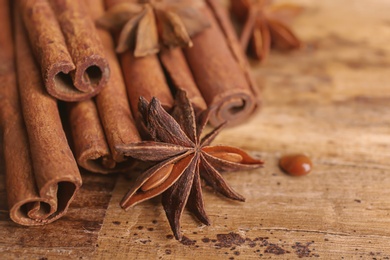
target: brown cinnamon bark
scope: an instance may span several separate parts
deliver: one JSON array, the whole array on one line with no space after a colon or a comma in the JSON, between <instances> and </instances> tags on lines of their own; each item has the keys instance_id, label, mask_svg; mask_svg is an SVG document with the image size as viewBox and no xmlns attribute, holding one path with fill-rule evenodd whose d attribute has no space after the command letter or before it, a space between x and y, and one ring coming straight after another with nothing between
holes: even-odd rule
<instances>
[{"instance_id":1,"label":"brown cinnamon bark","mask_svg":"<svg viewBox=\"0 0 390 260\"><path fill-rule=\"evenodd\" d=\"M208 108L195 82L194 78L185 58L184 54L180 48L176 48L172 49L166 49L160 52L160 59L165 69L166 73L170 80L172 86L186 91L187 96L193 105L195 111L202 111Z\"/></svg>"},{"instance_id":2,"label":"brown cinnamon bark","mask_svg":"<svg viewBox=\"0 0 390 260\"><path fill-rule=\"evenodd\" d=\"M173 99L162 68L157 55L150 55L140 58L134 58L133 49L120 54L121 65L124 77L132 113L137 122L139 117L138 112L138 105L139 97L141 96L150 101L152 97L157 97L161 102L163 106L166 110L170 110L173 105ZM124 0L104 0L108 9L115 5L128 1ZM139 2L134 0L129 0L135 2Z\"/></svg>"},{"instance_id":3,"label":"brown cinnamon bark","mask_svg":"<svg viewBox=\"0 0 390 260\"><path fill-rule=\"evenodd\" d=\"M202 11L209 20L212 25L193 38L194 47L183 49L196 82L211 112L210 119L211 124L218 125L227 120L231 126L245 120L256 111L259 106L259 102L257 89L249 73L248 66L244 55L234 34L233 29L226 12L215 0L206 0L208 6L203 8Z\"/></svg>"},{"instance_id":4,"label":"brown cinnamon bark","mask_svg":"<svg viewBox=\"0 0 390 260\"><path fill-rule=\"evenodd\" d=\"M107 59L111 69L111 76L105 88L97 95L96 100L90 100L68 104L68 112L74 150L77 161L80 166L92 172L107 173L118 171L130 165L122 162L125 161L124 155L116 151L115 146L122 145L126 145L140 141L140 137L137 131L134 120L131 113L119 64L115 54L113 42L109 33L102 29L98 29L98 33L103 45ZM103 0L87 0L86 3L89 8L89 13L94 20L104 14Z\"/></svg>"},{"instance_id":5,"label":"brown cinnamon bark","mask_svg":"<svg viewBox=\"0 0 390 260\"><path fill-rule=\"evenodd\" d=\"M40 225L49 223L61 217L66 211L76 192L81 185L81 178L75 161L63 131L56 101L44 91L39 69L35 63L19 16L15 14L15 26L16 54L19 88L17 90L12 54L13 52L10 27L8 1L1 0L0 15L0 25L2 33L0 37L1 44L0 55L2 64L7 64L6 69L7 75L1 74L1 80L6 79L6 84L1 90L4 103L1 108L3 132L7 195L11 218L14 222L24 225ZM22 106L19 105L18 90L19 92Z\"/></svg>"},{"instance_id":6,"label":"brown cinnamon bark","mask_svg":"<svg viewBox=\"0 0 390 260\"><path fill-rule=\"evenodd\" d=\"M36 58L40 65L42 74L46 88L49 94L61 100L68 101L76 101L85 100L99 93L106 84L109 77L109 68L106 60L104 56L102 45L97 35L93 22L88 15L84 1L64 0L20 0L20 9Z\"/></svg>"},{"instance_id":7,"label":"brown cinnamon bark","mask_svg":"<svg viewBox=\"0 0 390 260\"><path fill-rule=\"evenodd\" d=\"M140 139L130 107L127 95L126 88L121 69L115 50L115 46L110 33L103 29L98 29L98 33L104 47L106 57L108 61L111 71L111 76L106 88L96 97L96 102L100 117L113 158L117 162L121 162L125 160L124 155L116 151L115 147L119 145L128 144L140 141ZM95 20L104 14L104 0L99 0L99 4L94 0L88 0L88 4L90 7L91 16Z\"/></svg>"},{"instance_id":8,"label":"brown cinnamon bark","mask_svg":"<svg viewBox=\"0 0 390 260\"><path fill-rule=\"evenodd\" d=\"M85 101L67 104L67 115L72 136L73 150L78 164L85 169L92 172L105 173L113 172L116 165L111 155L99 117L96 106L93 100Z\"/></svg>"}]
</instances>

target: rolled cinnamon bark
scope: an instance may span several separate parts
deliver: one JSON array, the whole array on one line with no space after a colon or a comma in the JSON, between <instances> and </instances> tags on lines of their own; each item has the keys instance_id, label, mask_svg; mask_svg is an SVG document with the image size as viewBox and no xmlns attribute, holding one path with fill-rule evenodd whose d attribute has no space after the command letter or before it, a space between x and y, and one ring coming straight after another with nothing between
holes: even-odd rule
<instances>
[{"instance_id":1,"label":"rolled cinnamon bark","mask_svg":"<svg viewBox=\"0 0 390 260\"><path fill-rule=\"evenodd\" d=\"M162 68L157 55L150 55L139 58L134 57L133 50L129 50L119 55L120 57L121 65L124 77L129 100L132 112L135 119L139 124L138 105L139 97L141 96L150 101L152 97L156 97L161 101L162 105L166 110L170 110L173 105L173 98L168 85ZM129 2L129 0L105 0L107 8L111 8L115 5L125 2ZM130 2L138 2L138 0L130 0Z\"/></svg>"},{"instance_id":2,"label":"rolled cinnamon bark","mask_svg":"<svg viewBox=\"0 0 390 260\"><path fill-rule=\"evenodd\" d=\"M115 146L128 144L140 141L140 137L136 128L134 120L131 113L124 83L119 64L115 54L113 42L109 33L102 29L98 29L98 33L103 45L104 50L111 70L111 76L105 88L96 96L96 100L89 100L76 103L71 103L67 105L74 150L77 161L80 166L92 172L107 173L119 171L129 166L129 163L120 163L125 161L124 155L116 151ZM104 14L103 0L86 0L91 18L96 19Z\"/></svg>"},{"instance_id":3,"label":"rolled cinnamon bark","mask_svg":"<svg viewBox=\"0 0 390 260\"><path fill-rule=\"evenodd\" d=\"M100 173L109 173L114 171L116 164L111 155L99 117L96 106L93 100L88 100L80 102L66 104L67 106L67 118L69 122L69 126L72 137L73 151L79 165L88 171Z\"/></svg>"},{"instance_id":4,"label":"rolled cinnamon bark","mask_svg":"<svg viewBox=\"0 0 390 260\"><path fill-rule=\"evenodd\" d=\"M61 100L68 101L78 101L85 100L99 93L108 80L109 76L109 68L106 60L104 56L102 45L97 35L93 22L88 15L86 9L84 1L64 0L20 0L20 10L37 60L41 67L41 71L47 91L51 95Z\"/></svg>"},{"instance_id":5,"label":"rolled cinnamon bark","mask_svg":"<svg viewBox=\"0 0 390 260\"><path fill-rule=\"evenodd\" d=\"M2 106L2 111L4 135L4 152L6 167L6 186L11 219L15 222L24 225L40 225L51 222L61 217L66 211L76 192L81 185L81 179L77 165L67 142L62 126L56 102L44 89L39 70L35 63L19 16L15 13L15 26L16 54L20 98L22 107L19 106L18 93L12 61L12 47L9 17L8 0L1 0L0 15L1 39L1 64L7 64L9 74L7 84L1 89L3 97L6 101L6 105Z\"/></svg>"},{"instance_id":6,"label":"rolled cinnamon bark","mask_svg":"<svg viewBox=\"0 0 390 260\"><path fill-rule=\"evenodd\" d=\"M117 162L121 162L125 160L124 155L116 151L115 146L133 143L141 140L134 121L127 96L126 88L121 69L115 50L114 43L110 34L106 30L98 29L98 33L104 47L105 52L111 71L111 76L106 88L96 97L96 102L100 117L113 158ZM95 20L104 14L104 0L99 0L99 4L94 0L88 0L88 4L90 7L91 16Z\"/></svg>"},{"instance_id":7,"label":"rolled cinnamon bark","mask_svg":"<svg viewBox=\"0 0 390 260\"><path fill-rule=\"evenodd\" d=\"M248 65L246 61L226 12L215 0L206 0L207 6L202 8L202 12L209 19L211 26L199 34L192 39L194 46L184 50L188 63L193 73L196 83L206 102L211 112L210 117L211 124L218 125L226 121L231 125L239 123L245 120L256 111L260 104L258 95L257 88L249 73Z\"/></svg>"},{"instance_id":8,"label":"rolled cinnamon bark","mask_svg":"<svg viewBox=\"0 0 390 260\"><path fill-rule=\"evenodd\" d=\"M173 49L166 49L160 52L159 56L162 64L166 71L166 75L169 79L170 84L175 88L179 88L186 91L187 96L193 105L195 111L202 111L208 108L195 82L194 78L181 49L179 48L175 48Z\"/></svg>"}]
</instances>

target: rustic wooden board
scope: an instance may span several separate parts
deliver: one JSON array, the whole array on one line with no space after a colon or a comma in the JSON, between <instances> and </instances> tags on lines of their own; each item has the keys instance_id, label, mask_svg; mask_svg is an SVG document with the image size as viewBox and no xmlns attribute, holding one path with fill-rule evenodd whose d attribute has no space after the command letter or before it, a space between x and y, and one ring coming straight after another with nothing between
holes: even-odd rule
<instances>
[{"instance_id":1,"label":"rustic wooden board","mask_svg":"<svg viewBox=\"0 0 390 260\"><path fill-rule=\"evenodd\" d=\"M125 213L117 204L133 181L121 176L117 181L107 208L110 188L99 190L103 182L111 183L112 178L88 175L86 183L66 218L41 228L21 228L8 221L4 200L0 200L0 255L15 258L31 253L32 258L47 257L51 259L54 255L100 259L191 259L195 258L214 259L256 259L260 257L286 259L310 256L325 259L390 259L390 119L390 18L388 13L390 2L386 0L361 1L357 0L344 1L330 0L325 1L289 0L305 6L305 12L294 22L294 27L307 46L300 51L289 54L272 53L270 60L264 65L253 63L253 71L258 82L264 86L264 109L246 124L223 131L215 142L238 146L250 151L266 160L266 166L260 170L225 175L228 182L248 199L245 203L233 202L204 187L206 209L213 224L204 227L185 211L182 221L182 232L193 242L186 246L173 239L159 198L143 203ZM279 156L291 152L304 152L314 160L314 172L310 175L298 178L290 177L282 173L277 166ZM0 195L4 193L0 185Z\"/></svg>"}]
</instances>

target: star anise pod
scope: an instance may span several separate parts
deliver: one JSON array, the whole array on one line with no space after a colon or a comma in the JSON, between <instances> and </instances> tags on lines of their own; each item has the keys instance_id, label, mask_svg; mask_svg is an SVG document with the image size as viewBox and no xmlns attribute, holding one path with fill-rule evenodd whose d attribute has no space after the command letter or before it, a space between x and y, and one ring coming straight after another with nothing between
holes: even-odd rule
<instances>
[{"instance_id":1,"label":"star anise pod","mask_svg":"<svg viewBox=\"0 0 390 260\"><path fill-rule=\"evenodd\" d=\"M126 209L162 193L162 203L171 227L177 240L181 240L182 236L180 230L180 219L185 206L204 224L209 225L210 221L205 212L201 184L201 177L218 192L233 200L245 201L244 197L233 190L225 181L220 172L228 172L254 169L264 165L261 160L255 159L245 152L237 148L228 146L209 146L225 124L221 125L208 134L201 138L201 133L208 120L208 113L203 111L197 119L193 108L184 91L178 90L175 101L175 105L171 115L164 110L158 100L154 97L149 104L145 99L140 98L139 109L145 127L154 141L144 141L139 143L117 147L119 151L123 152L128 156L144 161L152 161L159 162L141 174L121 202L121 206Z\"/></svg>"},{"instance_id":2,"label":"star anise pod","mask_svg":"<svg viewBox=\"0 0 390 260\"><path fill-rule=\"evenodd\" d=\"M290 20L302 11L302 7L291 4L285 4L273 5L271 0L231 0L231 10L240 20L245 22L240 39L242 47L247 50L258 60L264 60L268 56L271 47L286 51L301 48L301 42L289 26Z\"/></svg>"},{"instance_id":3,"label":"star anise pod","mask_svg":"<svg viewBox=\"0 0 390 260\"><path fill-rule=\"evenodd\" d=\"M120 53L124 52L130 48L134 51L134 57L140 57L157 53L160 49L160 44L166 47L192 47L191 37L208 27L209 23L198 9L205 3L199 0L139 0L134 2L123 2L115 5L108 9L105 15L97 20L97 24L107 29L116 31L120 31L117 48L116 51Z\"/></svg>"}]
</instances>

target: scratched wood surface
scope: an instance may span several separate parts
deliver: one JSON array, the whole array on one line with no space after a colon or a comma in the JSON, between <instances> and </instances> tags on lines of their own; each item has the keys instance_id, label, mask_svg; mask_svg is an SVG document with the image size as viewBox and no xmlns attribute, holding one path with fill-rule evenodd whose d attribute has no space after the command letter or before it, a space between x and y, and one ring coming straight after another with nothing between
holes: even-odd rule
<instances>
[{"instance_id":1,"label":"scratched wood surface","mask_svg":"<svg viewBox=\"0 0 390 260\"><path fill-rule=\"evenodd\" d=\"M85 175L85 184L66 216L55 223L44 227L24 228L10 222L4 197L4 175L0 173L0 258L56 259L60 258L87 259L248 259L268 258L289 259L301 257L319 257L323 259L390 259L390 37L390 1L382 0L363 1L357 0L343 1L331 0L323 1L289 0L303 5L306 11L292 24L298 34L306 43L306 48L290 54L273 53L265 65L253 64L253 71L259 83L264 83L264 110L245 125L224 130L215 142L241 147L264 159L267 165L261 170L224 175L228 182L248 199L245 203L231 202L204 186L206 209L213 224L209 226L200 225L187 211L183 214L182 231L189 239L185 245L173 240L159 198L140 204L126 213L117 205L133 181L122 176L112 177ZM298 178L290 177L281 172L277 166L280 155L294 152L303 152L310 156L315 164L311 175Z\"/></svg>"}]
</instances>

